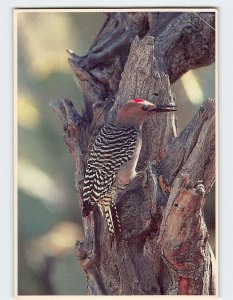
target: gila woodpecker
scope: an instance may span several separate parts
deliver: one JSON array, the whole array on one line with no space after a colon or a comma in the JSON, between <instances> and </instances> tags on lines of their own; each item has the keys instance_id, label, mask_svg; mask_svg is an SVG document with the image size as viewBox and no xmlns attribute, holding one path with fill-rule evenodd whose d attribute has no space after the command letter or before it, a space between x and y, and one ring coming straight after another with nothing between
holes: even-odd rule
<instances>
[{"instance_id":1,"label":"gila woodpecker","mask_svg":"<svg viewBox=\"0 0 233 300\"><path fill-rule=\"evenodd\" d=\"M126 103L118 112L114 123L107 123L100 131L94 141L88 161L84 180L83 193L83 208L82 212L84 217L88 216L89 212L93 210L96 205L98 205L107 222L109 234L113 236L116 230L121 230L118 214L116 208L115 198L117 191L124 189L132 180L136 174L136 166L139 158L142 142L142 123L155 113L160 112L169 112L176 111L176 106L170 105L155 105L143 99L136 98Z\"/></svg>"}]
</instances>

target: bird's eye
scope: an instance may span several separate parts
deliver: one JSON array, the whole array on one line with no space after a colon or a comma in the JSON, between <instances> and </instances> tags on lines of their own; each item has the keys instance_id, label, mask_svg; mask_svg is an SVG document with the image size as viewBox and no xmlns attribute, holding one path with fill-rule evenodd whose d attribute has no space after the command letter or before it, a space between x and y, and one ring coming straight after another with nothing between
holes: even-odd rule
<instances>
[{"instance_id":1,"label":"bird's eye","mask_svg":"<svg viewBox=\"0 0 233 300\"><path fill-rule=\"evenodd\" d=\"M143 105L141 108L142 110L147 111L148 110L148 106L147 105Z\"/></svg>"}]
</instances>

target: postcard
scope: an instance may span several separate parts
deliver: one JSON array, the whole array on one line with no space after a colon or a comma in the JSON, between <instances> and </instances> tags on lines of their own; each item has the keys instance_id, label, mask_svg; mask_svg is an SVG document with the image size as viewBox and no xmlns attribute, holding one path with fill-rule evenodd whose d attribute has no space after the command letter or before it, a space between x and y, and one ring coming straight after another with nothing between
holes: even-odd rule
<instances>
[{"instance_id":1,"label":"postcard","mask_svg":"<svg viewBox=\"0 0 233 300\"><path fill-rule=\"evenodd\" d=\"M26 296L48 298L55 295L63 299L67 297L103 295L114 296L155 296L159 299L200 296L214 298L218 297L218 207L217 136L218 90L217 73L218 69L217 52L217 10L213 8L153 8L144 9L14 9L15 137L16 195L15 202L15 295L22 299Z\"/></svg>"}]
</instances>

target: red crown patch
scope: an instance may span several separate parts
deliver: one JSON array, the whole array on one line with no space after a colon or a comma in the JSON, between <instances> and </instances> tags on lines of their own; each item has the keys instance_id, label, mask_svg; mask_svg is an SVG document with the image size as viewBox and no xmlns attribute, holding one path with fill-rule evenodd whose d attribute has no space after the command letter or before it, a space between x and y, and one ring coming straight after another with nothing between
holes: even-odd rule
<instances>
[{"instance_id":1,"label":"red crown patch","mask_svg":"<svg viewBox=\"0 0 233 300\"><path fill-rule=\"evenodd\" d=\"M143 102L144 102L144 100L140 98L136 98L131 101L138 103Z\"/></svg>"}]
</instances>

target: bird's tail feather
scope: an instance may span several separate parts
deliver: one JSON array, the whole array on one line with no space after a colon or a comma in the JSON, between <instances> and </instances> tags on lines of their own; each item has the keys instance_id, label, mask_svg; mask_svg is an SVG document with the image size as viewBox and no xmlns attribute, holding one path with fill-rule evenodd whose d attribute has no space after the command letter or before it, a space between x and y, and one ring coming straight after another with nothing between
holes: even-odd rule
<instances>
[{"instance_id":1,"label":"bird's tail feather","mask_svg":"<svg viewBox=\"0 0 233 300\"><path fill-rule=\"evenodd\" d=\"M121 231L121 226L117 210L116 205L117 204L113 203L111 205L112 218L114 226L115 232L117 231L120 235Z\"/></svg>"},{"instance_id":2,"label":"bird's tail feather","mask_svg":"<svg viewBox=\"0 0 233 300\"><path fill-rule=\"evenodd\" d=\"M111 206L109 205L105 205L104 208L104 210L107 222L108 230L110 234L110 235L114 235L115 232L114 227L112 216Z\"/></svg>"},{"instance_id":3,"label":"bird's tail feather","mask_svg":"<svg viewBox=\"0 0 233 300\"><path fill-rule=\"evenodd\" d=\"M114 234L116 242L116 248L118 252L120 242L122 238L121 230L121 226L117 210L116 205L117 204L113 203L111 205L112 218L114 226Z\"/></svg>"}]
</instances>

